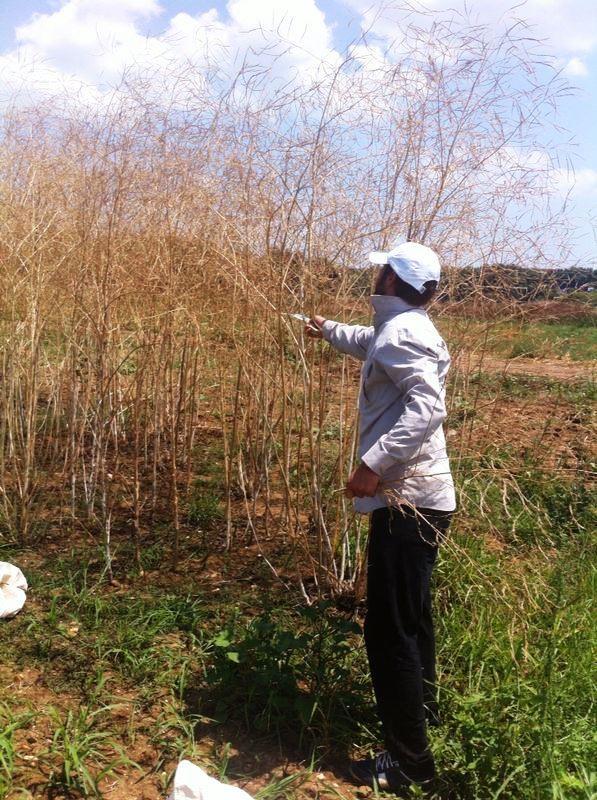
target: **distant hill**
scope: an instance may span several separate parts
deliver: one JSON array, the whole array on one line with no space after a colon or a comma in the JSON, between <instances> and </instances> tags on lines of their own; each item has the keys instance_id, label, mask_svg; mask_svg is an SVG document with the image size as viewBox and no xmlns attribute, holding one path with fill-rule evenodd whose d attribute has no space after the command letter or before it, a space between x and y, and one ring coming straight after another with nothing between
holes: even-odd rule
<instances>
[{"instance_id":1,"label":"distant hill","mask_svg":"<svg viewBox=\"0 0 597 800\"><path fill-rule=\"evenodd\" d=\"M533 301L554 299L574 293L597 291L597 270L589 268L576 268L543 270L526 268L509 264L496 264L473 268L446 268L444 275L442 299L446 301L455 301L468 299L474 294L497 300Z\"/></svg>"},{"instance_id":2,"label":"distant hill","mask_svg":"<svg viewBox=\"0 0 597 800\"><path fill-rule=\"evenodd\" d=\"M597 269L589 268L544 269L528 268L512 264L486 264L480 267L445 267L442 274L440 302L455 302L486 298L493 301L538 301L570 298L574 294L576 299L590 301L597 304ZM307 263L301 253L286 254L279 250L273 250L268 256L269 264L284 271L286 285L293 287L300 286ZM311 279L318 283L321 289L328 289L337 284L342 272L331 260L323 258L311 261ZM349 270L351 291L355 295L368 295L373 285L377 268L370 267L357 270ZM593 298L588 297L592 292L596 292Z\"/></svg>"}]
</instances>

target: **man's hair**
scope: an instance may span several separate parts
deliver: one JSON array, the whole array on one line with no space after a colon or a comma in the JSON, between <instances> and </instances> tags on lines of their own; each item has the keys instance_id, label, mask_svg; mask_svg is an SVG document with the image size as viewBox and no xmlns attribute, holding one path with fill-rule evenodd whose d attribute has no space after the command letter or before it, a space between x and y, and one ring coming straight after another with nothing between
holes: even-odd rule
<instances>
[{"instance_id":1,"label":"man's hair","mask_svg":"<svg viewBox=\"0 0 597 800\"><path fill-rule=\"evenodd\" d=\"M438 284L437 281L428 281L424 283L425 291L421 293L411 285L404 281L397 275L389 264L383 266L387 273L385 274L391 274L395 277L394 290L394 294L409 304L416 307L422 307L428 304L433 298L436 292Z\"/></svg>"}]
</instances>

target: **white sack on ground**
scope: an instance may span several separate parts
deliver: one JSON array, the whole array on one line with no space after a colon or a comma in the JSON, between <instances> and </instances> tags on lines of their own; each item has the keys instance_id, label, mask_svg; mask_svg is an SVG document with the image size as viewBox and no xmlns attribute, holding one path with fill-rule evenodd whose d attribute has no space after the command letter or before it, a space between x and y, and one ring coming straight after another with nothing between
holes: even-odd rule
<instances>
[{"instance_id":1,"label":"white sack on ground","mask_svg":"<svg viewBox=\"0 0 597 800\"><path fill-rule=\"evenodd\" d=\"M173 793L169 796L169 800L253 800L243 789L222 783L207 775L201 768L186 760L182 760L179 764L175 773Z\"/></svg>"},{"instance_id":2,"label":"white sack on ground","mask_svg":"<svg viewBox=\"0 0 597 800\"><path fill-rule=\"evenodd\" d=\"M9 618L17 614L22 608L26 599L26 593L28 586L26 579L20 569L13 565L7 562L0 562L0 619L5 618Z\"/></svg>"}]
</instances>

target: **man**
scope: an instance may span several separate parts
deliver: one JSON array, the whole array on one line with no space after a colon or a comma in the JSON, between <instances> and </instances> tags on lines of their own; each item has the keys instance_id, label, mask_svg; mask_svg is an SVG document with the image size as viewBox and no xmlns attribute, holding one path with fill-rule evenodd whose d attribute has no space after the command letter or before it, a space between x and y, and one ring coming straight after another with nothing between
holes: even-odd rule
<instances>
[{"instance_id":1,"label":"man","mask_svg":"<svg viewBox=\"0 0 597 800\"><path fill-rule=\"evenodd\" d=\"M356 511L370 514L365 640L375 694L387 749L376 757L352 763L351 772L358 783L398 792L414 783L429 788L435 776L434 760L427 739L426 720L437 721L435 690L435 646L431 611L430 580L440 543L456 505L442 425L445 418L445 382L450 362L447 347L424 309L435 293L440 277L440 262L430 247L406 241L387 253L372 253L369 260L381 267L371 301L374 309L373 326L346 325L315 316L306 327L307 335L323 338L339 351L363 360L360 399L360 463L346 483L347 495L355 497Z\"/></svg>"}]
</instances>

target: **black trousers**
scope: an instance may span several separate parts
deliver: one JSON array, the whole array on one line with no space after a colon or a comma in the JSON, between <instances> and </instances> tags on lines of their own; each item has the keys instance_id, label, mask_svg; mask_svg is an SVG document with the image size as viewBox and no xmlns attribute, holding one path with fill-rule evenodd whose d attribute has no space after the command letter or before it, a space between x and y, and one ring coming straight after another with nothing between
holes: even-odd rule
<instances>
[{"instance_id":1,"label":"black trousers","mask_svg":"<svg viewBox=\"0 0 597 800\"><path fill-rule=\"evenodd\" d=\"M382 723L387 748L409 778L415 781L424 781L434 776L435 768L427 737L426 716L437 715L435 680L435 646L430 589L431 574L437 557L439 544L450 523L451 513L402 506L375 510L371 515L367 579L367 612L365 622L365 640L379 716Z\"/></svg>"}]
</instances>

